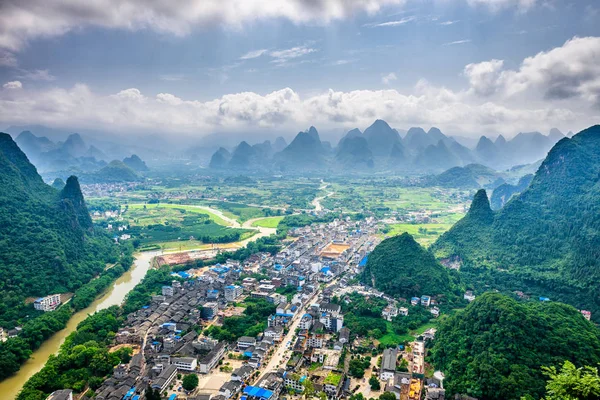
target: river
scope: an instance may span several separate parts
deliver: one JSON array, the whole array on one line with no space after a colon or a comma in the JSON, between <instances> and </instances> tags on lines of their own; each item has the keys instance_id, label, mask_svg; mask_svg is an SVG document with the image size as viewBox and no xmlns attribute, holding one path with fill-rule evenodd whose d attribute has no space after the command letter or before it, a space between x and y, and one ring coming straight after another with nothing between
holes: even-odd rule
<instances>
[{"instance_id":1,"label":"river","mask_svg":"<svg viewBox=\"0 0 600 400\"><path fill-rule=\"evenodd\" d=\"M22 366L16 374L0 382L0 395L3 400L14 399L28 379L43 368L50 355L56 354L67 336L76 329L77 325L89 315L114 305L120 305L124 300L126 296L144 277L149 269L152 258L161 253L157 251L136 253L133 267L115 281L111 287L88 307L74 314L68 322L66 328L56 333L42 344ZM237 221L228 217L218 210L201 206L196 207L203 208L217 215L230 224L231 227L258 230L256 234L243 241L235 243L239 247L243 247L248 243L262 237L276 233L276 229L272 228L256 227L251 226L253 222L261 218L257 218L247 221L242 225Z\"/></svg>"},{"instance_id":2,"label":"river","mask_svg":"<svg viewBox=\"0 0 600 400\"><path fill-rule=\"evenodd\" d=\"M77 325L89 315L114 305L120 305L124 300L126 295L143 279L150 267L151 258L160 253L155 251L136 254L134 264L128 271L115 281L113 285L100 297L93 302L90 306L74 314L68 322L66 328L56 333L50 338L43 343L41 347L34 352L29 360L24 363L16 374L0 382L0 395L2 399L15 399L25 382L33 375L42 369L51 354L56 354L67 336L76 329Z\"/></svg>"}]
</instances>

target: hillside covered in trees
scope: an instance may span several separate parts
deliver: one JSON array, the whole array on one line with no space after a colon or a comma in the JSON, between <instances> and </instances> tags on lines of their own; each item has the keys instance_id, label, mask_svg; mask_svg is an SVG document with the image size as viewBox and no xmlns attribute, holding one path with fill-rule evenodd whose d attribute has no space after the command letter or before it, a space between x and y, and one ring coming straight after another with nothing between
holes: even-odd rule
<instances>
[{"instance_id":1,"label":"hillside covered in trees","mask_svg":"<svg viewBox=\"0 0 600 400\"><path fill-rule=\"evenodd\" d=\"M440 300L444 298L452 300L460 292L458 284L458 276L452 271L447 269L437 262L432 254L420 246L409 233L403 234L384 240L370 253L361 278L363 282L393 296L397 296L407 298L424 295L436 296Z\"/></svg>"},{"instance_id":2,"label":"hillside covered in trees","mask_svg":"<svg viewBox=\"0 0 600 400\"><path fill-rule=\"evenodd\" d=\"M499 211L493 213L484 191L478 192L467 215L433 244L432 249L439 259L458 260L461 265L461 275L476 288L490 287L510 291L519 290L545 296L571 304L578 308L592 311L593 316L600 316L600 288L597 283L600 277L600 183L600 126L595 126L583 131L571 138L563 138L549 153L525 191L515 196Z\"/></svg>"},{"instance_id":3,"label":"hillside covered in trees","mask_svg":"<svg viewBox=\"0 0 600 400\"><path fill-rule=\"evenodd\" d=\"M119 255L117 249L106 234L95 231L87 209L76 177L70 177L60 191L44 183L34 167L8 134L1 133L0 138L0 201L0 296L0 326L10 328L19 323L26 314L35 315L32 306L25 306L25 298L32 296L43 296L55 293L73 292L102 271L108 262L116 262Z\"/></svg>"},{"instance_id":4,"label":"hillside covered in trees","mask_svg":"<svg viewBox=\"0 0 600 400\"><path fill-rule=\"evenodd\" d=\"M456 393L465 394L481 399L499 400L527 398L539 399L544 395L546 383L543 367L561 367L565 361L570 361L580 368L585 365L596 366L600 361L600 331L573 307L555 302L519 302L502 294L487 293L479 297L464 310L443 320L438 327L431 355L435 367L445 372L444 386L451 395Z\"/></svg>"}]
</instances>

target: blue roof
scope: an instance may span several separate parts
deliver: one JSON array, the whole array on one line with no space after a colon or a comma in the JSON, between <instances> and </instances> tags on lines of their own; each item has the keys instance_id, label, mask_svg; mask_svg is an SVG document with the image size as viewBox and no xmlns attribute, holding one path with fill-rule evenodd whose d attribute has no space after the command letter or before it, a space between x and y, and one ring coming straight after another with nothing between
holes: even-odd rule
<instances>
[{"instance_id":1,"label":"blue roof","mask_svg":"<svg viewBox=\"0 0 600 400\"><path fill-rule=\"evenodd\" d=\"M236 286L234 285L230 285L225 287L228 289L235 289Z\"/></svg>"},{"instance_id":2,"label":"blue roof","mask_svg":"<svg viewBox=\"0 0 600 400\"><path fill-rule=\"evenodd\" d=\"M175 400L177 398L177 394L172 394L169 398L169 400Z\"/></svg>"},{"instance_id":3,"label":"blue roof","mask_svg":"<svg viewBox=\"0 0 600 400\"><path fill-rule=\"evenodd\" d=\"M146 305L141 307L143 308L141 309L147 309L151 306Z\"/></svg>"},{"instance_id":4,"label":"blue roof","mask_svg":"<svg viewBox=\"0 0 600 400\"><path fill-rule=\"evenodd\" d=\"M420 298L418 297L412 297L411 300L420 300Z\"/></svg>"},{"instance_id":5,"label":"blue roof","mask_svg":"<svg viewBox=\"0 0 600 400\"><path fill-rule=\"evenodd\" d=\"M366 264L368 260L368 255L365 255L361 261L359 262L359 266L364 267Z\"/></svg>"},{"instance_id":6,"label":"blue roof","mask_svg":"<svg viewBox=\"0 0 600 400\"><path fill-rule=\"evenodd\" d=\"M539 297L539 300L542 301L550 301L550 299L546 297Z\"/></svg>"},{"instance_id":7,"label":"blue roof","mask_svg":"<svg viewBox=\"0 0 600 400\"><path fill-rule=\"evenodd\" d=\"M269 399L273 396L273 392L259 387L252 386L248 386L244 388L243 393L249 396L256 397L264 398L265 399Z\"/></svg>"}]
</instances>

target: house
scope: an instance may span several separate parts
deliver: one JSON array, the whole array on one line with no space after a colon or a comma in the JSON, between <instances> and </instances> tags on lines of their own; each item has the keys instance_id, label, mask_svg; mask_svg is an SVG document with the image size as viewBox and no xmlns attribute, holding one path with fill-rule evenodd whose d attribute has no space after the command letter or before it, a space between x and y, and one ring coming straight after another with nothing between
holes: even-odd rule
<instances>
[{"instance_id":1,"label":"house","mask_svg":"<svg viewBox=\"0 0 600 400\"><path fill-rule=\"evenodd\" d=\"M54 311L61 303L60 294L55 294L37 299L34 301L34 307L36 310L45 311L43 312Z\"/></svg>"},{"instance_id":2,"label":"house","mask_svg":"<svg viewBox=\"0 0 600 400\"><path fill-rule=\"evenodd\" d=\"M343 322L344 320L343 315L336 315L327 313L321 316L319 320L328 330L334 332L338 332L343 326Z\"/></svg>"},{"instance_id":3,"label":"house","mask_svg":"<svg viewBox=\"0 0 600 400\"><path fill-rule=\"evenodd\" d=\"M254 368L248 365L242 365L241 367L234 370L231 377L231 380L243 382L250 377L253 372L254 372Z\"/></svg>"},{"instance_id":4,"label":"house","mask_svg":"<svg viewBox=\"0 0 600 400\"><path fill-rule=\"evenodd\" d=\"M240 391L242 386L242 382L230 380L230 381L224 383L219 390L219 395L221 395L228 399L232 397Z\"/></svg>"},{"instance_id":5,"label":"house","mask_svg":"<svg viewBox=\"0 0 600 400\"><path fill-rule=\"evenodd\" d=\"M179 358L174 358L170 361L177 367L178 370L189 371L195 371L197 367L197 359L193 357L183 357Z\"/></svg>"},{"instance_id":6,"label":"house","mask_svg":"<svg viewBox=\"0 0 600 400\"><path fill-rule=\"evenodd\" d=\"M255 338L246 336L243 336L238 339L237 343L237 347L242 350L246 349L251 346L255 346L257 342Z\"/></svg>"},{"instance_id":7,"label":"house","mask_svg":"<svg viewBox=\"0 0 600 400\"><path fill-rule=\"evenodd\" d=\"M323 339L322 335L318 334L312 334L307 340L307 346L311 348L322 348L323 346Z\"/></svg>"},{"instance_id":8,"label":"house","mask_svg":"<svg viewBox=\"0 0 600 400\"><path fill-rule=\"evenodd\" d=\"M586 310L581 310L581 314L583 315L586 320L590 321L591 319L591 312Z\"/></svg>"},{"instance_id":9,"label":"house","mask_svg":"<svg viewBox=\"0 0 600 400\"><path fill-rule=\"evenodd\" d=\"M393 378L396 370L397 358L398 354L397 349L393 348L389 348L384 350L382 358L381 370L380 371L380 380L386 381Z\"/></svg>"},{"instance_id":10,"label":"house","mask_svg":"<svg viewBox=\"0 0 600 400\"><path fill-rule=\"evenodd\" d=\"M290 372L284 372L283 375L284 380L284 384L286 387L296 391L297 392L304 392L304 382L307 377L305 376Z\"/></svg>"},{"instance_id":11,"label":"house","mask_svg":"<svg viewBox=\"0 0 600 400\"><path fill-rule=\"evenodd\" d=\"M408 308L404 307L400 307L398 310L398 314L402 316L407 316L409 315L409 311Z\"/></svg>"},{"instance_id":12,"label":"house","mask_svg":"<svg viewBox=\"0 0 600 400\"><path fill-rule=\"evenodd\" d=\"M412 297L411 300L411 305L414 306L418 305L419 304L421 299L418 297Z\"/></svg>"},{"instance_id":13,"label":"house","mask_svg":"<svg viewBox=\"0 0 600 400\"><path fill-rule=\"evenodd\" d=\"M331 314L331 315L336 317L340 314L341 310L341 306L336 304L330 303L321 303L319 306L319 312Z\"/></svg>"},{"instance_id":14,"label":"house","mask_svg":"<svg viewBox=\"0 0 600 400\"><path fill-rule=\"evenodd\" d=\"M207 354L200 360L198 364L200 373L208 374L217 364L221 359L225 353L226 349L225 343L221 342L216 346Z\"/></svg>"},{"instance_id":15,"label":"house","mask_svg":"<svg viewBox=\"0 0 600 400\"><path fill-rule=\"evenodd\" d=\"M426 395L425 399L428 400L443 400L446 398L445 395L445 389L443 389L436 387L427 387L426 391Z\"/></svg>"},{"instance_id":16,"label":"house","mask_svg":"<svg viewBox=\"0 0 600 400\"><path fill-rule=\"evenodd\" d=\"M219 291L215 289L211 289L207 290L206 298L210 300L214 300L218 299L219 295Z\"/></svg>"},{"instance_id":17,"label":"house","mask_svg":"<svg viewBox=\"0 0 600 400\"><path fill-rule=\"evenodd\" d=\"M209 302L207 303L206 303L202 306L201 315L202 318L208 320L212 319L217 315L218 311L218 304L215 302Z\"/></svg>"},{"instance_id":18,"label":"house","mask_svg":"<svg viewBox=\"0 0 600 400\"><path fill-rule=\"evenodd\" d=\"M344 327L340 329L339 334L339 341L343 344L347 343L349 340L350 336L350 332L349 328L345 327Z\"/></svg>"},{"instance_id":19,"label":"house","mask_svg":"<svg viewBox=\"0 0 600 400\"><path fill-rule=\"evenodd\" d=\"M242 398L246 397L246 400L275 400L276 398L274 392L260 387L254 386L246 386L243 390L243 394Z\"/></svg>"},{"instance_id":20,"label":"house","mask_svg":"<svg viewBox=\"0 0 600 400\"><path fill-rule=\"evenodd\" d=\"M440 313L440 311L438 307L434 307L429 310L432 315L436 318L439 317Z\"/></svg>"},{"instance_id":21,"label":"house","mask_svg":"<svg viewBox=\"0 0 600 400\"><path fill-rule=\"evenodd\" d=\"M421 299L421 305L425 307L429 307L431 303L431 299L430 296L422 295L420 301Z\"/></svg>"},{"instance_id":22,"label":"house","mask_svg":"<svg viewBox=\"0 0 600 400\"><path fill-rule=\"evenodd\" d=\"M264 332L264 337L276 341L280 341L283 335L284 331L283 327L281 326L275 326L271 327L268 327Z\"/></svg>"},{"instance_id":23,"label":"house","mask_svg":"<svg viewBox=\"0 0 600 400\"><path fill-rule=\"evenodd\" d=\"M168 297L172 297L174 294L174 288L171 286L163 286L162 289L162 295Z\"/></svg>"},{"instance_id":24,"label":"house","mask_svg":"<svg viewBox=\"0 0 600 400\"><path fill-rule=\"evenodd\" d=\"M382 311L382 317L388 321L392 321L392 319L398 316L399 311L397 307L391 304L387 305Z\"/></svg>"},{"instance_id":25,"label":"house","mask_svg":"<svg viewBox=\"0 0 600 400\"><path fill-rule=\"evenodd\" d=\"M73 400L73 391L70 389L66 389L62 390L58 390L51 393L46 399L47 400Z\"/></svg>"},{"instance_id":26,"label":"house","mask_svg":"<svg viewBox=\"0 0 600 400\"><path fill-rule=\"evenodd\" d=\"M243 294L243 289L241 286L235 285L230 285L225 287L224 292L224 296L227 301L232 302L234 301Z\"/></svg>"},{"instance_id":27,"label":"house","mask_svg":"<svg viewBox=\"0 0 600 400\"><path fill-rule=\"evenodd\" d=\"M160 373L159 377L155 379L151 386L154 389L158 389L161 393L169 386L177 374L177 367L174 365L170 365Z\"/></svg>"},{"instance_id":28,"label":"house","mask_svg":"<svg viewBox=\"0 0 600 400\"><path fill-rule=\"evenodd\" d=\"M466 291L463 297L464 297L464 299L470 302L474 300L476 297L473 293L472 291Z\"/></svg>"},{"instance_id":29,"label":"house","mask_svg":"<svg viewBox=\"0 0 600 400\"><path fill-rule=\"evenodd\" d=\"M311 328L313 322L313 318L310 314L307 314L303 315L298 325L299 329L303 330L307 330Z\"/></svg>"}]
</instances>

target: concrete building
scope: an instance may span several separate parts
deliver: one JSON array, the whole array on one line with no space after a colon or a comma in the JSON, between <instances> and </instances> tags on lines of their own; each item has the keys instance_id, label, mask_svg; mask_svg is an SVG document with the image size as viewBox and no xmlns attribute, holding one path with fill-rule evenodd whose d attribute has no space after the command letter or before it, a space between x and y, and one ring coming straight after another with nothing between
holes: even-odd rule
<instances>
[{"instance_id":1,"label":"concrete building","mask_svg":"<svg viewBox=\"0 0 600 400\"><path fill-rule=\"evenodd\" d=\"M206 374L210 372L217 364L223 356L226 350L225 343L221 342L212 350L206 355L202 358L198 364L199 370L202 373Z\"/></svg>"},{"instance_id":2,"label":"concrete building","mask_svg":"<svg viewBox=\"0 0 600 400\"><path fill-rule=\"evenodd\" d=\"M243 291L243 287L236 285L230 285L225 287L224 292L224 296L227 301L232 302L242 295Z\"/></svg>"},{"instance_id":3,"label":"concrete building","mask_svg":"<svg viewBox=\"0 0 600 400\"><path fill-rule=\"evenodd\" d=\"M55 310L61 303L60 294L54 294L45 297L39 298L34 301L34 309L46 312Z\"/></svg>"},{"instance_id":4,"label":"concrete building","mask_svg":"<svg viewBox=\"0 0 600 400\"><path fill-rule=\"evenodd\" d=\"M386 381L393 378L396 370L397 358L398 354L397 349L393 348L385 349L382 358L382 362L381 366L380 375L381 380Z\"/></svg>"},{"instance_id":5,"label":"concrete building","mask_svg":"<svg viewBox=\"0 0 600 400\"><path fill-rule=\"evenodd\" d=\"M168 297L172 297L174 294L174 288L171 286L163 286L162 289L162 295Z\"/></svg>"},{"instance_id":6,"label":"concrete building","mask_svg":"<svg viewBox=\"0 0 600 400\"><path fill-rule=\"evenodd\" d=\"M218 304L215 302L208 302L210 303L206 303L202 306L201 317L208 320L212 319L217 315L218 311Z\"/></svg>"},{"instance_id":7,"label":"concrete building","mask_svg":"<svg viewBox=\"0 0 600 400\"><path fill-rule=\"evenodd\" d=\"M70 389L63 389L65 390L60 390L52 392L46 399L47 400L73 400L73 391Z\"/></svg>"},{"instance_id":8,"label":"concrete building","mask_svg":"<svg viewBox=\"0 0 600 400\"><path fill-rule=\"evenodd\" d=\"M174 358L171 360L172 364L176 366L178 370L189 371L191 372L196 370L198 364L197 363L197 359L193 357L182 357L180 358Z\"/></svg>"},{"instance_id":9,"label":"concrete building","mask_svg":"<svg viewBox=\"0 0 600 400\"><path fill-rule=\"evenodd\" d=\"M158 389L162 393L171 383L177 375L177 367L174 365L170 365L161 372L158 378L157 377L151 385L152 389Z\"/></svg>"}]
</instances>

